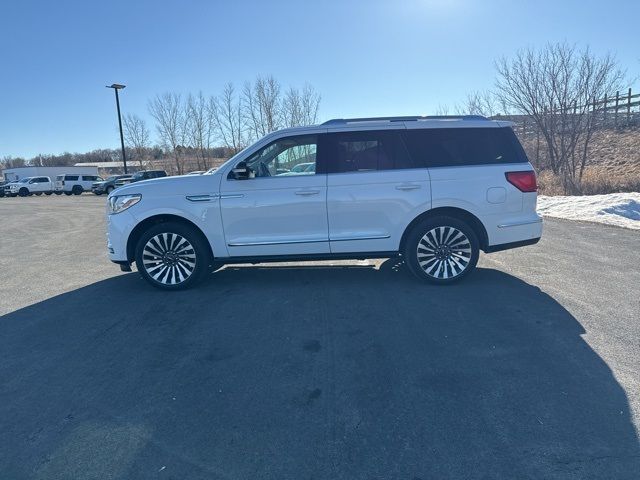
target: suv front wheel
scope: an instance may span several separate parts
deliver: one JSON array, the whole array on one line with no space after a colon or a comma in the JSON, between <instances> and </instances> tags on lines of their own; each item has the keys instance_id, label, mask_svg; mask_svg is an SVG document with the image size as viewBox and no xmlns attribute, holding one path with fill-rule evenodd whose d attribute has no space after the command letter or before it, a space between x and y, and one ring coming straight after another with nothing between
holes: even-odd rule
<instances>
[{"instance_id":1,"label":"suv front wheel","mask_svg":"<svg viewBox=\"0 0 640 480\"><path fill-rule=\"evenodd\" d=\"M179 223L168 222L155 225L145 232L138 241L135 256L137 268L143 278L157 288L169 290L176 290L188 288L198 283L209 271L209 265L212 260L206 244L201 234L190 227Z\"/></svg>"},{"instance_id":2,"label":"suv front wheel","mask_svg":"<svg viewBox=\"0 0 640 480\"><path fill-rule=\"evenodd\" d=\"M479 242L473 229L466 223L456 218L448 217L435 217L421 222L412 229L407 240L404 252L405 262L412 273L420 279L436 284L448 284L458 281L475 269L479 255Z\"/></svg>"}]
</instances>

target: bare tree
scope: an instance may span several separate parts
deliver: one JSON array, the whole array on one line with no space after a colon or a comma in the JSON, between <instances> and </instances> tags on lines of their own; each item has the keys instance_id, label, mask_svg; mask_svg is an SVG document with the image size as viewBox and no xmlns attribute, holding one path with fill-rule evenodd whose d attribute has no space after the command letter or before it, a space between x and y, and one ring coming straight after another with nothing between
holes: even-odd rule
<instances>
[{"instance_id":1,"label":"bare tree","mask_svg":"<svg viewBox=\"0 0 640 480\"><path fill-rule=\"evenodd\" d=\"M499 115L506 110L504 106L501 106L499 98L492 91L474 91L467 95L466 101L460 110L465 114L472 115L481 115L489 118Z\"/></svg>"},{"instance_id":2,"label":"bare tree","mask_svg":"<svg viewBox=\"0 0 640 480\"><path fill-rule=\"evenodd\" d=\"M150 133L144 120L136 115L128 114L124 116L123 123L124 136L127 146L134 151L135 155L139 161L140 167L143 167L143 162L146 151L150 144Z\"/></svg>"},{"instance_id":3,"label":"bare tree","mask_svg":"<svg viewBox=\"0 0 640 480\"><path fill-rule=\"evenodd\" d=\"M291 127L316 124L318 120L318 113L321 96L311 86L307 84L300 90L294 87L290 87L285 94L281 106L281 114L282 122L285 127Z\"/></svg>"},{"instance_id":4,"label":"bare tree","mask_svg":"<svg viewBox=\"0 0 640 480\"><path fill-rule=\"evenodd\" d=\"M4 156L0 161L0 169L6 169L23 167L27 165L26 159L18 157L16 158L9 156Z\"/></svg>"},{"instance_id":5,"label":"bare tree","mask_svg":"<svg viewBox=\"0 0 640 480\"><path fill-rule=\"evenodd\" d=\"M188 141L190 146L195 149L197 156L197 169L209 169L209 160L211 145L213 134L213 120L208 107L207 101L201 91L195 96L189 95L185 106L186 130Z\"/></svg>"},{"instance_id":6,"label":"bare tree","mask_svg":"<svg viewBox=\"0 0 640 480\"><path fill-rule=\"evenodd\" d=\"M242 94L243 98L244 114L244 118L249 134L252 139L257 139L279 128L281 123L281 87L279 83L272 75L265 78L257 77L253 84L249 82L245 83Z\"/></svg>"},{"instance_id":7,"label":"bare tree","mask_svg":"<svg viewBox=\"0 0 640 480\"><path fill-rule=\"evenodd\" d=\"M164 93L151 100L148 105L149 112L156 121L156 127L159 138L164 148L170 151L174 161L176 170L178 174L182 174L184 169L182 151L186 143L185 113L181 96L175 93Z\"/></svg>"},{"instance_id":8,"label":"bare tree","mask_svg":"<svg viewBox=\"0 0 640 480\"><path fill-rule=\"evenodd\" d=\"M243 148L246 137L243 131L243 99L236 95L234 87L232 83L227 83L220 97L210 97L208 104L208 109L214 130L227 148L234 154Z\"/></svg>"},{"instance_id":9,"label":"bare tree","mask_svg":"<svg viewBox=\"0 0 640 480\"><path fill-rule=\"evenodd\" d=\"M608 54L601 57L596 56L587 48L579 50L574 46L564 43L550 44L539 50L529 49L519 51L513 59L503 58L496 62L497 75L496 96L499 102L516 113L530 116L545 140L547 155L547 166L562 176L565 192L570 193L578 192L587 157L589 145L595 128L593 110L595 102L606 94L619 89L625 75L618 67L615 58Z\"/></svg>"}]
</instances>

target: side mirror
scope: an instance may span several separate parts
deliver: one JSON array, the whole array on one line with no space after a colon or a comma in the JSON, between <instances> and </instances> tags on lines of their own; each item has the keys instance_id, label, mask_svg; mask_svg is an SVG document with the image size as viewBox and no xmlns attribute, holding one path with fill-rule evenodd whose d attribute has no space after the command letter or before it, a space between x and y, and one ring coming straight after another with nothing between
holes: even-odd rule
<instances>
[{"instance_id":1,"label":"side mirror","mask_svg":"<svg viewBox=\"0 0 640 480\"><path fill-rule=\"evenodd\" d=\"M252 171L250 167L247 166L246 162L241 161L233 168L232 173L236 180L242 180L249 179Z\"/></svg>"}]
</instances>

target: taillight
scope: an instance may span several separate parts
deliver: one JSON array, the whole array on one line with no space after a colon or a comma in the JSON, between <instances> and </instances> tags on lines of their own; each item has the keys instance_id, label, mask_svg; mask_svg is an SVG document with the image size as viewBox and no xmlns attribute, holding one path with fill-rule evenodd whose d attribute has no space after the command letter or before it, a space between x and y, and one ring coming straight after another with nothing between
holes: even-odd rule
<instances>
[{"instance_id":1,"label":"taillight","mask_svg":"<svg viewBox=\"0 0 640 480\"><path fill-rule=\"evenodd\" d=\"M506 172L505 174L507 181L523 192L537 192L537 184L535 172L531 170L532 171L526 171Z\"/></svg>"}]
</instances>

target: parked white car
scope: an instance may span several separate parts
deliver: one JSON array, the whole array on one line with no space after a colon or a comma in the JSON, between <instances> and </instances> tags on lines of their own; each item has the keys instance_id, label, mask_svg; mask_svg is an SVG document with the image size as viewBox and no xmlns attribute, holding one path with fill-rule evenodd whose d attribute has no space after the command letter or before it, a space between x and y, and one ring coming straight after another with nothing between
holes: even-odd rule
<instances>
[{"instance_id":1,"label":"parked white car","mask_svg":"<svg viewBox=\"0 0 640 480\"><path fill-rule=\"evenodd\" d=\"M453 117L408 117L332 120L317 126L287 129L271 133L227 162L212 174L158 179L123 186L108 197L108 249L110 258L127 272L134 261L140 274L152 285L166 289L179 289L193 285L208 273L212 264L294 260L382 258L401 255L411 271L419 278L437 284L447 284L465 277L475 268L480 250L490 252L534 244L542 235L542 219L536 212L537 185L535 173L509 123L476 116ZM314 174L308 174L308 166L296 175L296 164L315 162Z\"/></svg>"},{"instance_id":2,"label":"parked white car","mask_svg":"<svg viewBox=\"0 0 640 480\"><path fill-rule=\"evenodd\" d=\"M42 195L42 194L51 195L53 187L50 177L40 176L38 177L26 177L18 181L9 183L4 186L5 196L16 197L14 196Z\"/></svg>"},{"instance_id":3,"label":"parked white car","mask_svg":"<svg viewBox=\"0 0 640 480\"><path fill-rule=\"evenodd\" d=\"M54 192L59 195L63 193L67 195L79 195L86 191L92 191L92 186L94 182L103 181L101 177L95 175L77 174L63 174L56 177Z\"/></svg>"}]
</instances>

